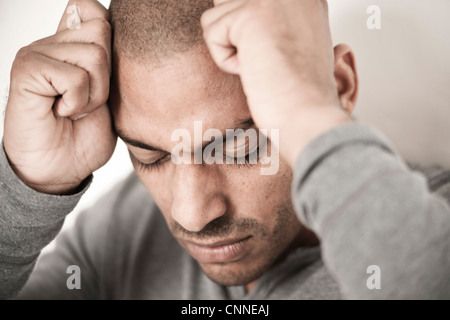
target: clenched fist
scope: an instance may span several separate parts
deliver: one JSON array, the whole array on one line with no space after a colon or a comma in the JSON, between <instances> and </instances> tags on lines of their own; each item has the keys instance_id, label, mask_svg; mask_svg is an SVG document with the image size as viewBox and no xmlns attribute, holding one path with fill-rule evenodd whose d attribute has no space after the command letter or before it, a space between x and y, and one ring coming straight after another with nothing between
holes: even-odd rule
<instances>
[{"instance_id":1,"label":"clenched fist","mask_svg":"<svg viewBox=\"0 0 450 320\"><path fill-rule=\"evenodd\" d=\"M69 28L73 14L65 13L55 35L35 42L19 51L13 64L11 75L10 93L5 115L4 144L6 153L14 171L27 185L38 191L50 194L63 194L75 191L82 181L108 161L112 155L117 140L113 132L110 112L106 103L109 95L111 68L111 30L108 11L95 0L69 1L68 8L76 4L79 9L81 23L75 28Z\"/></svg>"},{"instance_id":2,"label":"clenched fist","mask_svg":"<svg viewBox=\"0 0 450 320\"><path fill-rule=\"evenodd\" d=\"M327 130L339 124L350 121L349 115L341 108L334 73L334 56L329 26L327 2L323 0L214 0L215 7L207 11L202 17L202 26L204 30L204 37L214 61L224 71L233 74L239 74L247 97L250 110L257 127L265 129L280 129L280 150L292 166L301 150L313 139Z\"/></svg>"}]
</instances>

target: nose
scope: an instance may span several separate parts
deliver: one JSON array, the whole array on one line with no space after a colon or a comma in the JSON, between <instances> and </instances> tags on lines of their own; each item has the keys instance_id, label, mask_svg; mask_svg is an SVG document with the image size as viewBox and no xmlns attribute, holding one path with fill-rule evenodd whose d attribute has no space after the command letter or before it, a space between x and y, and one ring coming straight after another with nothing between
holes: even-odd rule
<instances>
[{"instance_id":1,"label":"nose","mask_svg":"<svg viewBox=\"0 0 450 320\"><path fill-rule=\"evenodd\" d=\"M224 215L227 211L226 200L221 186L222 179L221 175L214 167L206 165L188 164L179 164L175 169L173 191L172 218L184 228L191 232L199 232L210 222Z\"/></svg>"}]
</instances>

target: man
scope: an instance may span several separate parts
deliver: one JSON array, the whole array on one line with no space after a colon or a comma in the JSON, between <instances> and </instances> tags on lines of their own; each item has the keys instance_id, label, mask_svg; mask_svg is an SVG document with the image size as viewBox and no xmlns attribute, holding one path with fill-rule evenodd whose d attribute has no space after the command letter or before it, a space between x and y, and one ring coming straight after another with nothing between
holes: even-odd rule
<instances>
[{"instance_id":1,"label":"man","mask_svg":"<svg viewBox=\"0 0 450 320\"><path fill-rule=\"evenodd\" d=\"M163 1L113 0L110 8L114 47L110 49L109 13L94 0L77 1L82 22L77 29L67 29L67 16L63 17L57 35L35 42L20 51L13 66L11 86L5 121L4 150L1 154L1 295L5 298L206 299L450 298L450 211L445 199L431 191L422 175L410 171L385 140L373 129L353 122L350 115L356 102L358 84L353 53L345 44L332 48L325 0L269 0ZM282 155L277 175L261 176L260 165L174 163L172 132L180 128L193 132L196 120L202 122L202 130L253 129L279 130L279 141L272 139L267 148ZM41 249L58 234L65 217L75 206L91 181L91 174L107 162L115 146L116 134L127 144L136 173L78 218L75 228L58 236L56 250L37 259ZM80 268L81 287L72 291L68 287L66 269L73 264ZM367 270L375 265L381 270L381 289L369 287ZM439 172L430 174L430 189L442 193L448 190ZM208 148L208 143L184 143L183 150L193 157L196 150ZM112 72L111 91L108 82Z\"/></svg>"}]
</instances>

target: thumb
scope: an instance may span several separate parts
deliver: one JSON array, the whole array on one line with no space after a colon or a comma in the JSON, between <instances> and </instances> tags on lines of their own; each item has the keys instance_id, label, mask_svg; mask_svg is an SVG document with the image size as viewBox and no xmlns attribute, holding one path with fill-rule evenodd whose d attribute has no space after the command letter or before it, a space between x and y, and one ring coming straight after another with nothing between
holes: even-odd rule
<instances>
[{"instance_id":1,"label":"thumb","mask_svg":"<svg viewBox=\"0 0 450 320\"><path fill-rule=\"evenodd\" d=\"M70 0L67 5L60 21L57 31L57 33L68 29L75 29L79 27L80 23L84 21L88 21L96 18L100 18L105 20L110 21L110 16L108 10L100 3L96 0Z\"/></svg>"}]
</instances>

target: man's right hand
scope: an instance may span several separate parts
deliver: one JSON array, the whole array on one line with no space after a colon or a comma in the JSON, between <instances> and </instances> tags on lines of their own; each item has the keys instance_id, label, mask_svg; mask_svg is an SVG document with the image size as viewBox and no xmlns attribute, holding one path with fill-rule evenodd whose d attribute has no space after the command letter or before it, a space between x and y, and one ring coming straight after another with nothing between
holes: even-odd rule
<instances>
[{"instance_id":1,"label":"man's right hand","mask_svg":"<svg viewBox=\"0 0 450 320\"><path fill-rule=\"evenodd\" d=\"M82 21L77 29L68 29L68 20L72 17L66 11L55 35L35 42L19 51L14 62L11 73L10 93L5 116L4 147L12 168L25 184L40 192L51 194L65 194L74 192L83 180L109 160L113 153L117 139L113 132L110 112L106 103L109 95L111 68L111 31L108 11L95 0L76 0ZM68 8L76 3L70 0Z\"/></svg>"}]
</instances>

